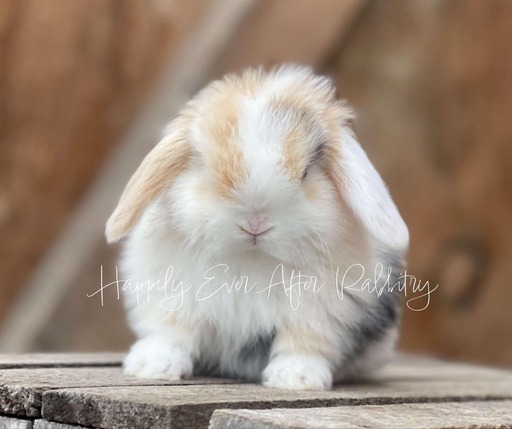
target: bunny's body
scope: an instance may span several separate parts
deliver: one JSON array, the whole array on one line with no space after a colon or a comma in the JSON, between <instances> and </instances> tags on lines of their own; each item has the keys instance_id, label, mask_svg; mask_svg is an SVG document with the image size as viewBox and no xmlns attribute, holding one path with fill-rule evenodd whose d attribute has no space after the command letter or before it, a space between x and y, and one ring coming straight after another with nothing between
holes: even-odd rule
<instances>
[{"instance_id":1,"label":"bunny's body","mask_svg":"<svg viewBox=\"0 0 512 429\"><path fill-rule=\"evenodd\" d=\"M264 382L268 386L297 389L329 389L334 380L363 375L390 357L396 339L400 304L398 285L408 241L406 228L380 179L346 125L351 113L334 98L334 90L327 79L313 75L309 69L285 66L268 74L256 69L213 83L197 95L171 125L165 138L148 156L130 182L107 226L107 236L112 242L129 233L121 263L123 278L128 281L124 296L131 327L139 338L124 362L126 372L144 377L185 377L194 373L226 376Z\"/></svg>"}]
</instances>

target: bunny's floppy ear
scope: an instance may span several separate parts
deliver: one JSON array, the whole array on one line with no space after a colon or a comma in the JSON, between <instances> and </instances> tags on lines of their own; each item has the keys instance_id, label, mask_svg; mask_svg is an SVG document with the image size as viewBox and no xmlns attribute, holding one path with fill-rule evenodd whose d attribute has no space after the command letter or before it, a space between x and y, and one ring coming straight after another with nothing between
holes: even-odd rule
<instances>
[{"instance_id":1,"label":"bunny's floppy ear","mask_svg":"<svg viewBox=\"0 0 512 429\"><path fill-rule=\"evenodd\" d=\"M190 148L187 137L187 129L179 119L171 124L168 134L163 138L145 158L129 181L114 212L107 221L105 234L109 243L118 241L128 233L143 211L183 169L187 161Z\"/></svg>"},{"instance_id":2,"label":"bunny's floppy ear","mask_svg":"<svg viewBox=\"0 0 512 429\"><path fill-rule=\"evenodd\" d=\"M345 128L343 132L342 141L332 167L332 178L341 196L362 224L371 237L379 243L379 247L403 252L407 250L409 238L408 230L389 194L388 190L382 179L371 163L363 150L350 131Z\"/></svg>"}]
</instances>

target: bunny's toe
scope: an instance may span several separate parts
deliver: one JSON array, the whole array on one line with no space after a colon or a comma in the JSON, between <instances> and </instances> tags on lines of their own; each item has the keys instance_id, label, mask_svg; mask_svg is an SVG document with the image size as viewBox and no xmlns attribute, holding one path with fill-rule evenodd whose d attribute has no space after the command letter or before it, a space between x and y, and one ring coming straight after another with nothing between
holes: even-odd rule
<instances>
[{"instance_id":1,"label":"bunny's toe","mask_svg":"<svg viewBox=\"0 0 512 429\"><path fill-rule=\"evenodd\" d=\"M296 390L329 390L332 386L332 375L328 361L320 356L282 355L273 359L266 368L263 373L263 384L268 387Z\"/></svg>"},{"instance_id":2,"label":"bunny's toe","mask_svg":"<svg viewBox=\"0 0 512 429\"><path fill-rule=\"evenodd\" d=\"M159 338L155 337L149 337L140 340L135 343L126 357L123 364L125 374L136 376L142 378L162 378L166 379L177 380L192 376L193 365L191 357L183 350L166 342Z\"/></svg>"}]
</instances>

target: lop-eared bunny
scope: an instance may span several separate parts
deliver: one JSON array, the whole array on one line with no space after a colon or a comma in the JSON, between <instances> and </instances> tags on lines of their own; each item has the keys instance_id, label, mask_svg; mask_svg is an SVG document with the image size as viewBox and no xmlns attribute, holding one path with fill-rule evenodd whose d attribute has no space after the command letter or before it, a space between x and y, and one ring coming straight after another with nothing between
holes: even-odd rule
<instances>
[{"instance_id":1,"label":"lop-eared bunny","mask_svg":"<svg viewBox=\"0 0 512 429\"><path fill-rule=\"evenodd\" d=\"M335 88L327 78L314 75L309 68L284 66L268 72L256 68L214 82L197 94L169 126L161 142L149 153L131 179L105 229L109 243L126 237L121 265L125 285L124 298L130 324L138 338L124 361L125 372L142 377L168 377L177 379L195 374L218 375L263 382L267 386L292 389L329 389L334 381L366 375L390 357L396 340L400 310L399 283L408 244L408 231L384 184L349 128L350 110L335 98Z\"/></svg>"}]
</instances>

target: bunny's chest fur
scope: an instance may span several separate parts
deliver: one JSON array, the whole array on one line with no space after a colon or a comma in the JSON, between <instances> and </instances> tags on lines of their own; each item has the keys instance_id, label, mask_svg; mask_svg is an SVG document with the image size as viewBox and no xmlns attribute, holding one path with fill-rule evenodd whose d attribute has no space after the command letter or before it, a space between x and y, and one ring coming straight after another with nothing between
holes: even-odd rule
<instances>
[{"instance_id":1,"label":"bunny's chest fur","mask_svg":"<svg viewBox=\"0 0 512 429\"><path fill-rule=\"evenodd\" d=\"M326 285L320 287L320 280L307 276L292 268L275 261L260 260L242 265L237 261L208 265L197 262L183 261L175 265L162 262L148 271L148 264L139 264L140 270L133 269L134 265L127 263L128 269L123 271L131 283L131 287L125 288L125 299L129 310L148 312L162 319L177 319L193 325L206 324L230 335L249 335L251 331L259 332L270 331L292 319L302 317L320 306L325 312L333 302Z\"/></svg>"},{"instance_id":2,"label":"bunny's chest fur","mask_svg":"<svg viewBox=\"0 0 512 429\"><path fill-rule=\"evenodd\" d=\"M268 360L275 340L282 331L292 326L295 333L304 330L316 332L329 339L329 344L337 350L336 354L344 353L361 354L367 341L374 341L395 319L395 303L367 293L359 293L354 297L340 298L335 278L315 278L306 267L301 270L259 253L237 255L219 262L204 261L192 255L180 252L180 246L172 244L159 248L154 242L142 241L128 243L121 261L121 271L124 279L131 283L132 288L124 288L124 299L130 325L139 338L143 338L157 333L169 339L176 338L195 344L192 353L197 359L194 365L198 373L237 376L257 381Z\"/></svg>"}]
</instances>

